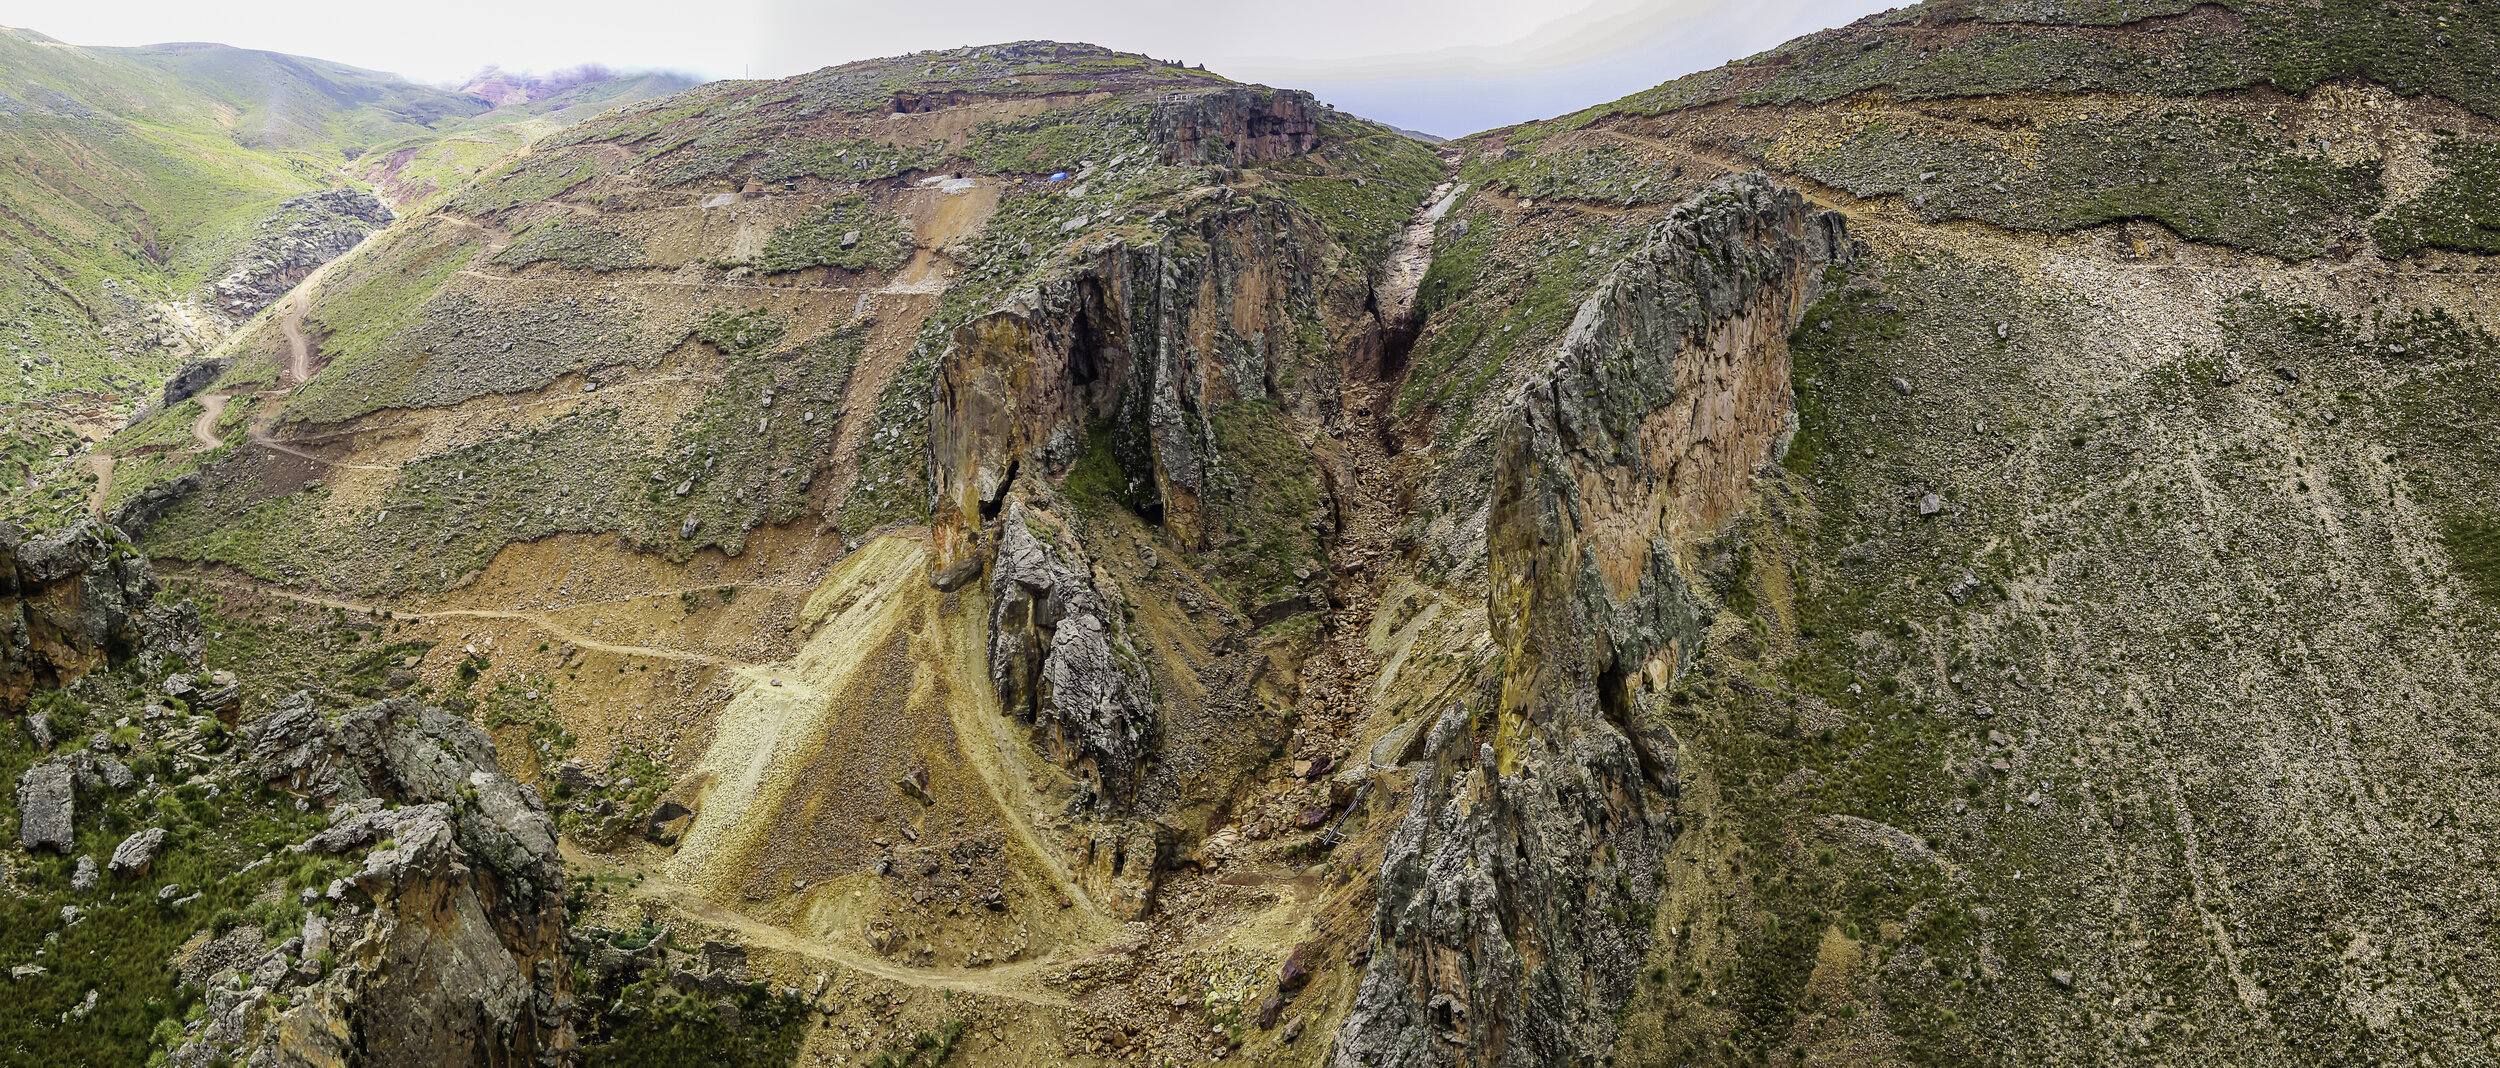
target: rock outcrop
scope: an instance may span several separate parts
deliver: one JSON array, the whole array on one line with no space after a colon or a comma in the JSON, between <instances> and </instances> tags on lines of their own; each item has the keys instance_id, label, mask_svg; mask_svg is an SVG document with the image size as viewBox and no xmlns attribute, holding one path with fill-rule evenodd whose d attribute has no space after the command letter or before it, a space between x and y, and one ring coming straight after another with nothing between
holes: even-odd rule
<instances>
[{"instance_id":1,"label":"rock outcrop","mask_svg":"<svg viewBox=\"0 0 2500 1068\"><path fill-rule=\"evenodd\" d=\"M232 366L232 357L214 357L189 362L168 379L161 393L161 406L170 407L196 395L213 383Z\"/></svg>"},{"instance_id":2,"label":"rock outcrop","mask_svg":"<svg viewBox=\"0 0 2500 1068\"><path fill-rule=\"evenodd\" d=\"M1646 950L1664 853L1676 829L1677 754L1673 735L1646 713L1647 692L1675 676L1702 624L1678 552L1743 505L1754 469L1776 458L1795 423L1785 335L1817 291L1820 268L1850 254L1840 216L1809 211L1799 195L1751 175L1722 181L1678 208L1583 303L1553 364L1512 400L1493 464L1488 617L1504 657L1499 708L1483 736L1455 705L1431 729L1408 811L1383 851L1372 957L1332 1062L1342 1068L1437 1065L1543 1065L1602 1061Z\"/></svg>"},{"instance_id":3,"label":"rock outcrop","mask_svg":"<svg viewBox=\"0 0 2500 1068\"><path fill-rule=\"evenodd\" d=\"M1163 160L1168 163L1219 164L1233 166L1286 158L1310 151L1318 141L1319 104L1309 92L1258 87L1239 87L1180 95L1158 105L1151 128L1163 145Z\"/></svg>"},{"instance_id":4,"label":"rock outcrop","mask_svg":"<svg viewBox=\"0 0 2500 1068\"><path fill-rule=\"evenodd\" d=\"M46 847L65 855L73 849L74 790L72 769L64 763L44 762L21 773L17 788L17 803L20 816L20 846L28 851Z\"/></svg>"},{"instance_id":5,"label":"rock outcrop","mask_svg":"<svg viewBox=\"0 0 2500 1068\"><path fill-rule=\"evenodd\" d=\"M365 236L389 224L396 217L389 207L363 189L339 188L304 194L284 201L256 225L247 246L232 259L225 275L214 284L214 307L234 319L244 319L277 300L313 271L355 247Z\"/></svg>"},{"instance_id":6,"label":"rock outcrop","mask_svg":"<svg viewBox=\"0 0 2500 1068\"><path fill-rule=\"evenodd\" d=\"M210 483L209 477L201 471L192 471L168 480L150 484L127 498L115 509L110 517L113 526L135 538L144 537L151 526L176 504Z\"/></svg>"},{"instance_id":7,"label":"rock outcrop","mask_svg":"<svg viewBox=\"0 0 2500 1068\"><path fill-rule=\"evenodd\" d=\"M1082 558L1044 538L1049 529L1022 501L1009 501L1002 524L997 557L990 567L990 675L1005 710L1039 726L1053 758L1080 775L1100 798L1114 808L1125 808L1133 798L1154 738L1155 712L1151 683L1115 609L1095 589Z\"/></svg>"},{"instance_id":8,"label":"rock outcrop","mask_svg":"<svg viewBox=\"0 0 2500 1068\"><path fill-rule=\"evenodd\" d=\"M278 1063L398 1065L563 1063L573 1041L565 1013L570 983L554 826L536 792L498 771L491 740L466 720L402 697L331 716L300 694L249 731L248 761L262 780L330 807L331 827L292 847L298 853L365 852L360 870L329 892L349 904L350 922L308 929L298 948L311 959L310 943L326 942L338 960L334 970L278 967L254 972L248 984L212 987L209 1026L173 1057L177 1066L274 1057ZM273 1010L276 993L286 993L291 1007Z\"/></svg>"},{"instance_id":9,"label":"rock outcrop","mask_svg":"<svg viewBox=\"0 0 2500 1068\"><path fill-rule=\"evenodd\" d=\"M114 527L86 519L33 539L0 523L0 711L21 712L34 690L56 688L101 664L137 657L196 661L202 651L196 610L187 603L157 604L159 585L152 568Z\"/></svg>"},{"instance_id":10,"label":"rock outcrop","mask_svg":"<svg viewBox=\"0 0 2500 1068\"><path fill-rule=\"evenodd\" d=\"M1196 550L1226 536L1210 480L1222 463L1213 416L1226 405L1255 400L1313 414L1332 407L1341 369L1290 341L1298 318L1325 307L1348 319L1364 316L1373 296L1365 280L1326 270L1289 209L1265 201L1202 214L1196 227L1154 245L1106 242L1069 271L1012 297L1005 306L958 328L940 365L930 428L931 509L940 569L989 550L979 537L1021 470L1060 479L1089 449L1108 448L1123 483L1116 492L1181 544ZM1209 188L1207 195L1227 199L1231 190Z\"/></svg>"}]
</instances>

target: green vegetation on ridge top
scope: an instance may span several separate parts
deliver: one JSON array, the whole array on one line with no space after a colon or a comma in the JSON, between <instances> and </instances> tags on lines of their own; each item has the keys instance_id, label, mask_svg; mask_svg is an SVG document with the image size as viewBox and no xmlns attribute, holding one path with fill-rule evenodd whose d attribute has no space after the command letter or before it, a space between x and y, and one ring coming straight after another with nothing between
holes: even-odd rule
<instances>
[{"instance_id":1,"label":"green vegetation on ridge top","mask_svg":"<svg viewBox=\"0 0 2500 1068\"><path fill-rule=\"evenodd\" d=\"M1882 87L1901 100L2029 92L2093 92L2188 96L2264 84L2295 95L2340 78L2362 78L2410 95L2442 96L2487 117L2500 117L2500 85L2488 75L2500 62L2500 11L2487 4L2456 4L2435 0L2233 0L2204 13L2177 2L1969 4L1937 0L1801 38L1746 60L1682 78L1573 115L1564 122L1578 125L1610 113L1654 113L1722 101L1750 104L1820 103ZM1979 26L1942 36L1939 27L1975 19ZM2101 26L2127 22L2124 35L2113 35Z\"/></svg>"}]
</instances>

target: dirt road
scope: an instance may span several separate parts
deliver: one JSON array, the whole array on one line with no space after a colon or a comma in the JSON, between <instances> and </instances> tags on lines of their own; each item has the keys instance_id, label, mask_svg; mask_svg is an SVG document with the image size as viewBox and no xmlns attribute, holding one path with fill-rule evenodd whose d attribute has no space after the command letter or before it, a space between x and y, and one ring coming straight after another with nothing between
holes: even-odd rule
<instances>
[{"instance_id":1,"label":"dirt road","mask_svg":"<svg viewBox=\"0 0 2500 1068\"><path fill-rule=\"evenodd\" d=\"M222 447L223 443L213 432L218 421L222 419L230 399L228 394L205 394L199 398L204 409L203 413L191 426L191 433L205 450L212 450Z\"/></svg>"}]
</instances>

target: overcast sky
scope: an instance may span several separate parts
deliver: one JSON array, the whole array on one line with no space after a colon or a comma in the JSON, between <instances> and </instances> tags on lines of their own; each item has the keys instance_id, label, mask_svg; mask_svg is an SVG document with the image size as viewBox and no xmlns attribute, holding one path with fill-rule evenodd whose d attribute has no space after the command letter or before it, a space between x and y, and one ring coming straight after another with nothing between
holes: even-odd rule
<instances>
[{"instance_id":1,"label":"overcast sky","mask_svg":"<svg viewBox=\"0 0 2500 1068\"><path fill-rule=\"evenodd\" d=\"M321 57L434 82L455 81L488 64L545 71L590 61L621 68L668 68L706 77L781 76L850 60L927 49L1035 38L1082 41L1196 63L1241 79L1309 89L1346 110L1445 137L1556 114L1620 96L1884 8L1872 0L1274 0L1232 4L1201 0L718 0L442 0L392 5L316 0L89 0L0 0L0 24L30 28L73 43L108 45L204 40Z\"/></svg>"}]
</instances>

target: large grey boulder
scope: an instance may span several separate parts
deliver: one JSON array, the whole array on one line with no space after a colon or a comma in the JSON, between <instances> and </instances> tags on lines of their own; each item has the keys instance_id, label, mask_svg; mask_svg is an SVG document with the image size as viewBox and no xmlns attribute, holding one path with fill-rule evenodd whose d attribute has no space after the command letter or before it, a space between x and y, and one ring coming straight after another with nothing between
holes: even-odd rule
<instances>
[{"instance_id":1,"label":"large grey boulder","mask_svg":"<svg viewBox=\"0 0 2500 1068\"><path fill-rule=\"evenodd\" d=\"M28 850L50 848L65 855L73 848L74 778L72 768L66 764L47 762L28 769L20 776L17 799L21 819L20 838L22 847Z\"/></svg>"},{"instance_id":2,"label":"large grey boulder","mask_svg":"<svg viewBox=\"0 0 2500 1068\"><path fill-rule=\"evenodd\" d=\"M131 835L116 847L107 866L113 874L135 876L144 874L159 851L167 832L161 828L150 828Z\"/></svg>"}]
</instances>

